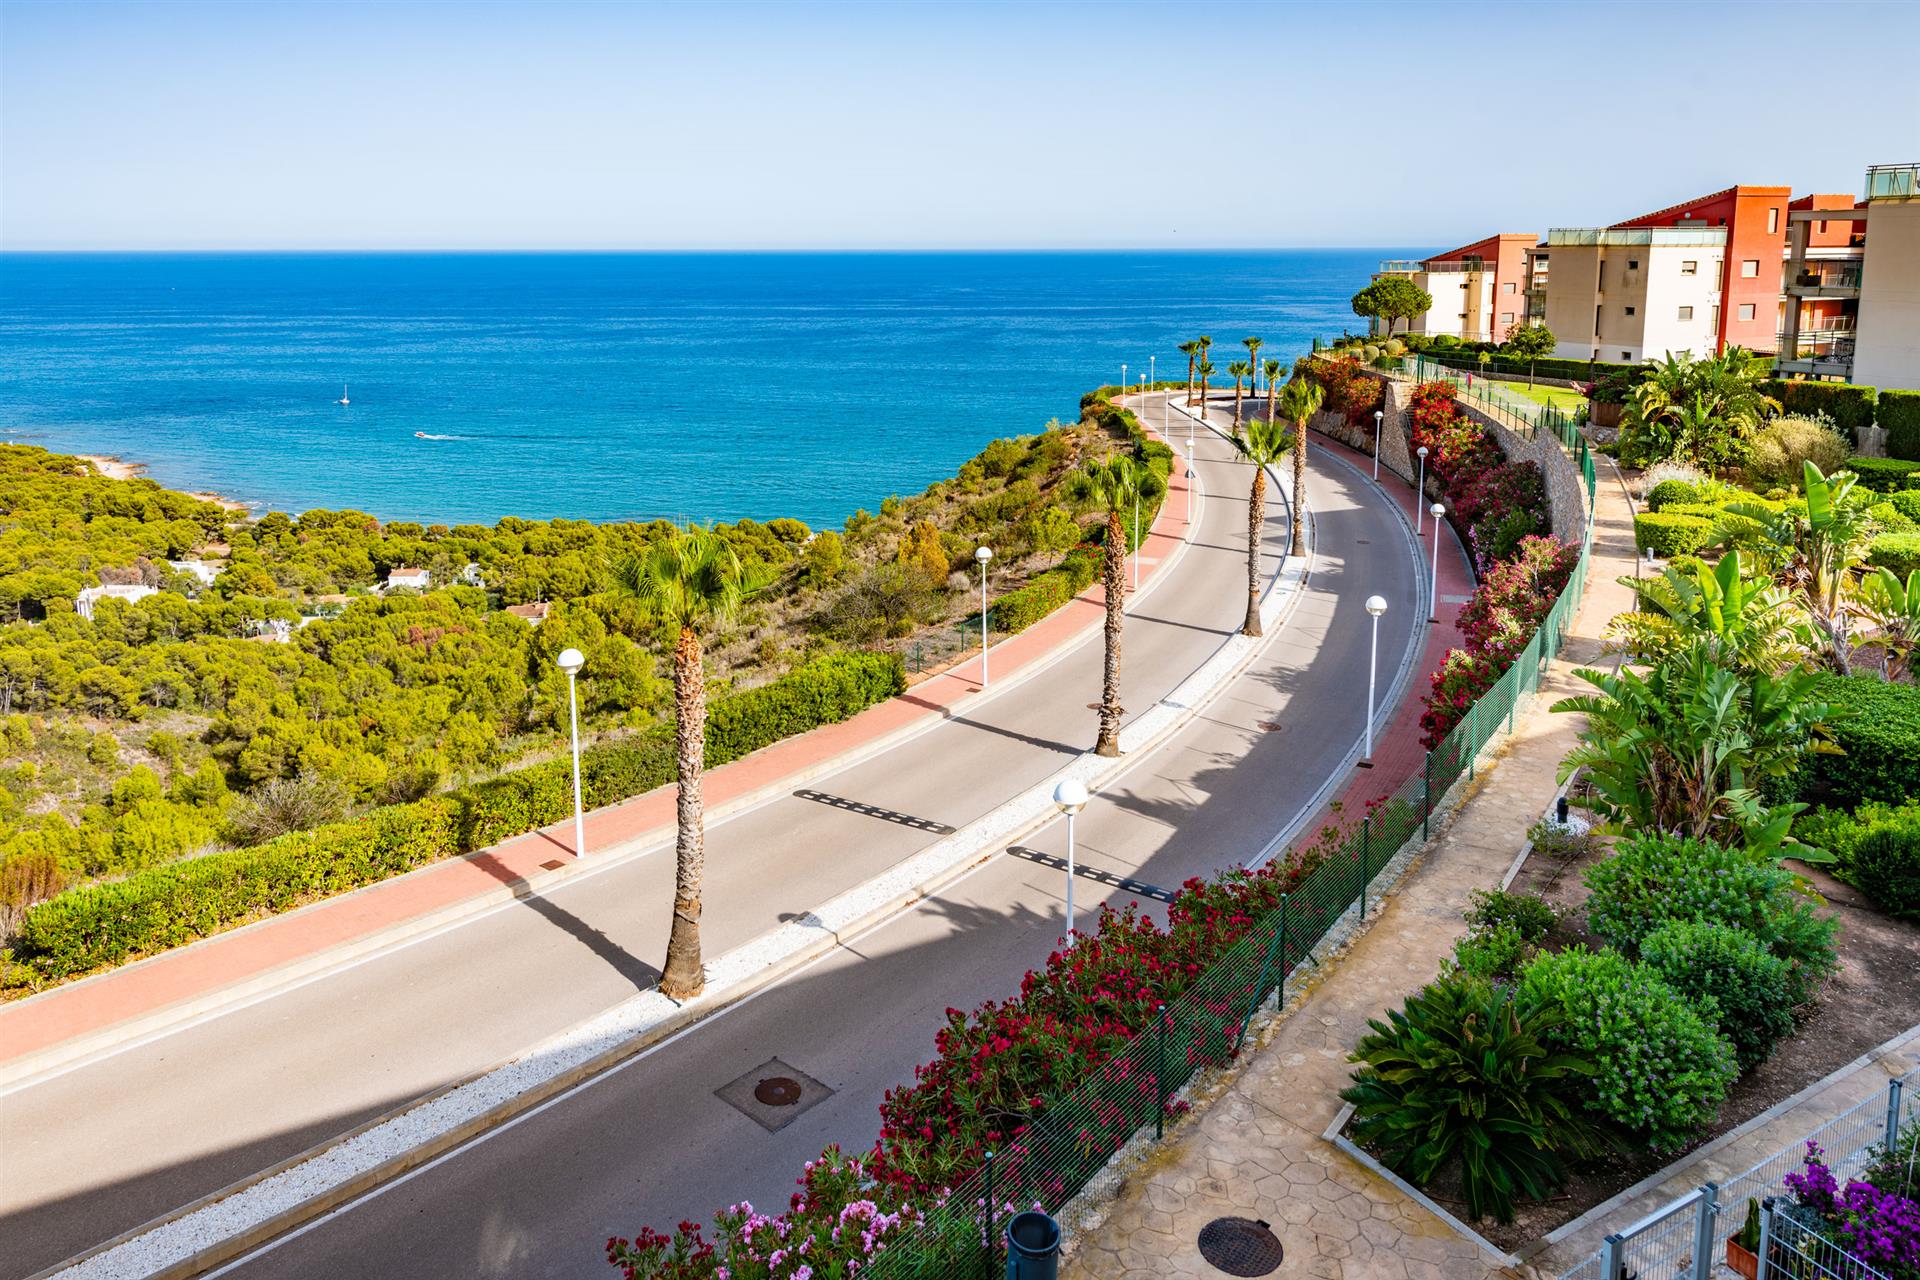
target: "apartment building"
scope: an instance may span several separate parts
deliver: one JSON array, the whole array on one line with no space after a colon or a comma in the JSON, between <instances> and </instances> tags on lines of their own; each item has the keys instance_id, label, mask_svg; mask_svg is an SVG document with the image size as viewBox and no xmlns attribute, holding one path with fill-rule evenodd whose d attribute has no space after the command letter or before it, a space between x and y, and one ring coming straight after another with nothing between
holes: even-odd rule
<instances>
[{"instance_id":1,"label":"apartment building","mask_svg":"<svg viewBox=\"0 0 1920 1280\"><path fill-rule=\"evenodd\" d=\"M1880 387L1920 390L1920 164L1875 166L1867 170L1864 199L1845 208L1815 202L1792 209L1785 282L1786 298L1776 366L1781 373L1843 380Z\"/></svg>"},{"instance_id":2,"label":"apartment building","mask_svg":"<svg viewBox=\"0 0 1920 1280\"><path fill-rule=\"evenodd\" d=\"M1434 298L1432 309L1411 321L1406 331L1430 335L1449 335L1464 341L1504 341L1509 329L1525 321L1526 256L1538 238L1533 233L1502 233L1422 260L1395 260L1383 262L1374 279L1387 275L1405 275ZM1372 330L1384 333L1384 326L1375 321Z\"/></svg>"},{"instance_id":3,"label":"apartment building","mask_svg":"<svg viewBox=\"0 0 1920 1280\"><path fill-rule=\"evenodd\" d=\"M1546 324L1556 338L1555 357L1628 363L1661 358L1666 352L1704 354L1716 351L1723 328L1729 233L1718 226L1678 229L1656 227L1553 229L1531 255L1527 294L1537 319Z\"/></svg>"}]
</instances>

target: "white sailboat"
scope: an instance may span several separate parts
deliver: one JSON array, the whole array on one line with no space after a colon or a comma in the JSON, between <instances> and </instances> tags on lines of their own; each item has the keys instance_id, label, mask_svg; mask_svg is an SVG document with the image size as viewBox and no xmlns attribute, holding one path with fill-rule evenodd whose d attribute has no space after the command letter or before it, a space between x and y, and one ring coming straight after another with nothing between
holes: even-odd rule
<instances>
[{"instance_id":1,"label":"white sailboat","mask_svg":"<svg viewBox=\"0 0 1920 1280\"><path fill-rule=\"evenodd\" d=\"M340 405L345 406L350 404L347 385L343 383L343 392L342 397L336 402Z\"/></svg>"}]
</instances>

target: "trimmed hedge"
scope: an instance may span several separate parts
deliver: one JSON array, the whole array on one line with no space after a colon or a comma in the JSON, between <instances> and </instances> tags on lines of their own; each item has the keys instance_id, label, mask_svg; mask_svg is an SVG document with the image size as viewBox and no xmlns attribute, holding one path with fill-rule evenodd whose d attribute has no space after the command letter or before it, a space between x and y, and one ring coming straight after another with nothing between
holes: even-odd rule
<instances>
[{"instance_id":1,"label":"trimmed hedge","mask_svg":"<svg viewBox=\"0 0 1920 1280\"><path fill-rule=\"evenodd\" d=\"M1920 488L1920 461L1909 461L1897 458L1878 458L1857 456L1849 459L1845 468L1858 476L1858 483L1865 488L1884 493L1891 493L1903 489Z\"/></svg>"},{"instance_id":2,"label":"trimmed hedge","mask_svg":"<svg viewBox=\"0 0 1920 1280\"><path fill-rule=\"evenodd\" d=\"M1624 373L1630 375L1644 375L1649 371L1650 365L1544 357L1532 363L1533 374L1538 377L1591 381L1610 373ZM1506 378L1516 375L1523 377L1529 373L1529 362L1495 354L1483 368L1476 353L1457 350L1441 350L1430 346L1423 354L1429 360L1474 373L1484 372Z\"/></svg>"},{"instance_id":3,"label":"trimmed hedge","mask_svg":"<svg viewBox=\"0 0 1920 1280\"><path fill-rule=\"evenodd\" d=\"M1699 515L1649 512L1635 516L1636 545L1642 553L1649 551L1663 559L1698 553L1706 546L1714 531L1714 522Z\"/></svg>"},{"instance_id":4,"label":"trimmed hedge","mask_svg":"<svg viewBox=\"0 0 1920 1280\"><path fill-rule=\"evenodd\" d=\"M1820 677L1811 696L1836 708L1827 728L1844 754L1810 753L1803 760L1800 796L1848 808L1869 800L1893 804L1920 799L1920 687L1888 683L1873 677L1829 676Z\"/></svg>"},{"instance_id":5,"label":"trimmed hedge","mask_svg":"<svg viewBox=\"0 0 1920 1280\"><path fill-rule=\"evenodd\" d=\"M1699 501L1699 491L1692 483L1677 479L1669 479L1656 484L1646 497L1646 506L1651 513L1659 513L1670 505L1695 503Z\"/></svg>"},{"instance_id":6,"label":"trimmed hedge","mask_svg":"<svg viewBox=\"0 0 1920 1280\"><path fill-rule=\"evenodd\" d=\"M1763 384L1765 392L1779 400L1786 414L1826 413L1843 432L1851 433L1858 428L1874 425L1876 404L1876 387L1818 381L1773 379Z\"/></svg>"},{"instance_id":7,"label":"trimmed hedge","mask_svg":"<svg viewBox=\"0 0 1920 1280\"><path fill-rule=\"evenodd\" d=\"M1889 389L1880 391L1876 407L1876 424L1887 431L1887 451L1895 459L1920 461L1920 391Z\"/></svg>"},{"instance_id":8,"label":"trimmed hedge","mask_svg":"<svg viewBox=\"0 0 1920 1280\"><path fill-rule=\"evenodd\" d=\"M1867 564L1888 569L1903 581L1916 570L1920 570L1920 531L1896 530L1880 533L1873 538L1867 554Z\"/></svg>"},{"instance_id":9,"label":"trimmed hedge","mask_svg":"<svg viewBox=\"0 0 1920 1280\"><path fill-rule=\"evenodd\" d=\"M253 848L222 852L138 872L124 880L75 888L30 908L18 928L14 960L41 981L58 980L186 943L230 927L474 850L567 817L572 811L570 765L558 759L425 800L377 809L359 818L281 837ZM822 657L768 684L717 698L708 709L707 764L713 768L812 727L840 721L905 689L904 667L898 654L858 652ZM585 751L580 759L585 803L596 808L673 782L677 768L670 725Z\"/></svg>"},{"instance_id":10,"label":"trimmed hedge","mask_svg":"<svg viewBox=\"0 0 1920 1280\"><path fill-rule=\"evenodd\" d=\"M1897 491L1889 496L1889 504L1908 519L1920 525L1920 489Z\"/></svg>"}]
</instances>

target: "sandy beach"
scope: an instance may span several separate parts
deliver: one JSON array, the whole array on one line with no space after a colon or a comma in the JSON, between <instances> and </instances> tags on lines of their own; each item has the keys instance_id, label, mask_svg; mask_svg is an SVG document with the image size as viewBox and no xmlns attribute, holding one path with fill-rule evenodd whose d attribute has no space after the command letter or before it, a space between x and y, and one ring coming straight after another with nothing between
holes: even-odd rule
<instances>
[{"instance_id":1,"label":"sandy beach","mask_svg":"<svg viewBox=\"0 0 1920 1280\"><path fill-rule=\"evenodd\" d=\"M139 478L146 469L144 465L132 462L110 455L75 454L101 474L109 478L124 480ZM221 495L209 492L190 492L189 496L218 505L231 511L244 512L249 510L248 505Z\"/></svg>"}]
</instances>

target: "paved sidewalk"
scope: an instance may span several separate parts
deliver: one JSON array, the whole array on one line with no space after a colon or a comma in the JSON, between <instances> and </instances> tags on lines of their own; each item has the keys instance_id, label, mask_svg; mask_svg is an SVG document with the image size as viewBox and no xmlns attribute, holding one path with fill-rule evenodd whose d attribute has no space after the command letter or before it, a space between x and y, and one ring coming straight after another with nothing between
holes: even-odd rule
<instances>
[{"instance_id":1,"label":"paved sidewalk","mask_svg":"<svg viewBox=\"0 0 1920 1280\"><path fill-rule=\"evenodd\" d=\"M1513 735L1485 766L1467 802L1419 856L1399 886L1384 895L1368 928L1333 962L1309 972L1285 1017L1270 1024L1222 1093L1129 1176L1118 1198L1083 1222L1066 1274L1073 1280L1125 1280L1218 1276L1197 1252L1198 1229L1217 1216L1243 1216L1268 1221L1285 1246L1288 1274L1355 1280L1446 1280L1510 1274L1401 1192L1340 1152L1321 1136L1342 1106L1338 1094L1349 1082L1348 1054L1368 1022L1432 977L1464 927L1461 917L1473 890L1496 885L1554 793L1557 764L1575 739L1577 720L1547 711L1553 701L1583 687L1572 671L1597 659L1604 625L1631 597L1614 579L1634 571L1631 508L1610 470L1604 470L1597 497L1595 539L1587 592L1563 651Z\"/></svg>"},{"instance_id":2,"label":"paved sidewalk","mask_svg":"<svg viewBox=\"0 0 1920 1280\"><path fill-rule=\"evenodd\" d=\"M572 819L455 858L0 1006L0 1075L6 1065L86 1037L95 1040L152 1016L234 1000L405 935L411 925L560 883L573 871L671 837L676 788L667 786L585 815L587 859L576 864ZM706 773L705 794L710 821L769 794L780 793L941 720L964 715L982 692L977 655L848 720L798 735ZM1104 618L1104 593L1097 582L1082 595L1026 630L995 643L990 657L994 692L1048 663L1088 635ZM1138 551L1141 590L1153 584L1188 536L1193 492L1185 475L1174 475L1167 499Z\"/></svg>"}]
</instances>

